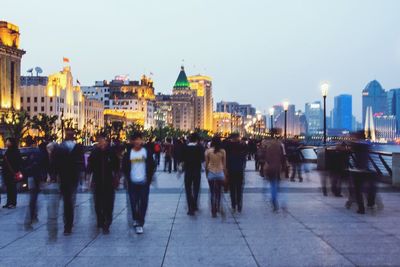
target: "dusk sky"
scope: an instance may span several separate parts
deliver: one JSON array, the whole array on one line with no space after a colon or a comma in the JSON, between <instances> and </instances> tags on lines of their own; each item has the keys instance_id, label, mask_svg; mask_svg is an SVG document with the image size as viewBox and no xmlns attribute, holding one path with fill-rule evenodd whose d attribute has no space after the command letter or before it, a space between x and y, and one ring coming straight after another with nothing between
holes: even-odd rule
<instances>
[{"instance_id":1,"label":"dusk sky","mask_svg":"<svg viewBox=\"0 0 400 267\"><path fill-rule=\"evenodd\" d=\"M333 104L333 96L343 93L353 94L353 114L361 118L361 91L370 80L377 79L385 89L400 87L400 1L342 0L301 0L297 1L273 0L147 0L143 1L113 0L30 1L14 0L1 2L0 19L19 25L21 33L21 48L28 51L22 60L22 75L31 67L40 66L46 75L61 70L63 56L70 58L74 78L79 79L82 85L92 85L95 80L109 80L119 74L129 74L131 79L138 79L141 74L152 72L157 92L170 93L183 60L188 75L201 73L213 77L214 103L221 100L252 104L262 111L267 110L272 105L287 99L299 109L304 110L304 103L321 99L319 87L321 81L328 80L331 85L328 101L330 110Z\"/></svg>"}]
</instances>

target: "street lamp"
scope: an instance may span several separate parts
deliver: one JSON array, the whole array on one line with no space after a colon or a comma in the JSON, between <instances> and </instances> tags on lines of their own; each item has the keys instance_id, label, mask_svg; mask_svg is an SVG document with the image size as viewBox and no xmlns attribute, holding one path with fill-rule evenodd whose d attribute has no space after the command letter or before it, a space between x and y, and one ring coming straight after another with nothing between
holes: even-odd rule
<instances>
[{"instance_id":1,"label":"street lamp","mask_svg":"<svg viewBox=\"0 0 400 267\"><path fill-rule=\"evenodd\" d=\"M272 106L269 110L270 120L270 128L271 132L273 128L273 119L274 111L275 111L273 107Z\"/></svg>"},{"instance_id":2,"label":"street lamp","mask_svg":"<svg viewBox=\"0 0 400 267\"><path fill-rule=\"evenodd\" d=\"M323 140L324 146L326 143L327 136L326 131L327 131L326 126L326 98L328 94L329 86L330 85L326 82L325 82L321 84L321 91L323 98L324 115L323 116L324 123L323 134Z\"/></svg>"},{"instance_id":3,"label":"street lamp","mask_svg":"<svg viewBox=\"0 0 400 267\"><path fill-rule=\"evenodd\" d=\"M283 103L284 113L285 113L284 120L284 138L286 141L287 137L287 113L289 105L289 103L286 99Z\"/></svg>"}]
</instances>

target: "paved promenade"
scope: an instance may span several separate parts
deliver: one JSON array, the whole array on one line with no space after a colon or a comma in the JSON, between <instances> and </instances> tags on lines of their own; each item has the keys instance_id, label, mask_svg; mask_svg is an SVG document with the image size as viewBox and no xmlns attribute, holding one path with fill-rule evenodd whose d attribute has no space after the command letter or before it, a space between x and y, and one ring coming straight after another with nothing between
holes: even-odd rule
<instances>
[{"instance_id":1,"label":"paved promenade","mask_svg":"<svg viewBox=\"0 0 400 267\"><path fill-rule=\"evenodd\" d=\"M182 184L183 180L177 178L176 174L157 173L157 182L152 190L144 235L137 236L130 224L130 216L125 191L117 193L114 213L115 219L109 235L104 235L95 228L95 218L92 197L89 193L78 194L75 225L72 236L63 236L62 214L57 195L41 195L39 201L40 208L39 222L29 229L23 224L29 195L19 195L19 204L16 210L0 209L0 266L178 266L366 266L400 266L400 193L382 188L379 195L385 205L383 210L368 210L366 215L355 214L355 206L351 211L344 208L345 198L323 197L319 190L319 173L315 171L307 175L303 184L284 182L281 198L287 205L287 209L273 214L263 191L269 186L255 172L248 170L246 174L246 185L244 197L244 206L242 214L232 214L229 207L229 193L224 196L224 216L212 219L210 215L208 201L208 186L203 175L200 211L195 217L186 216L186 202Z\"/></svg>"}]
</instances>

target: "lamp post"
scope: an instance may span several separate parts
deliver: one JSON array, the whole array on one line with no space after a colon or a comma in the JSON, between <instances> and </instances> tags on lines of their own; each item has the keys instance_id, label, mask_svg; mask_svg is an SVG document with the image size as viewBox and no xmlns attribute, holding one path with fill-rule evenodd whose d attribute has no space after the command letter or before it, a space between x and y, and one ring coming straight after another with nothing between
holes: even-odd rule
<instances>
[{"instance_id":1,"label":"lamp post","mask_svg":"<svg viewBox=\"0 0 400 267\"><path fill-rule=\"evenodd\" d=\"M272 133L273 125L273 121L274 109L272 106L269 110L270 120L270 130Z\"/></svg>"},{"instance_id":2,"label":"lamp post","mask_svg":"<svg viewBox=\"0 0 400 267\"><path fill-rule=\"evenodd\" d=\"M284 138L286 141L287 137L287 113L289 105L289 102L288 101L284 101L283 103L284 113L285 113L284 120Z\"/></svg>"},{"instance_id":3,"label":"lamp post","mask_svg":"<svg viewBox=\"0 0 400 267\"><path fill-rule=\"evenodd\" d=\"M64 113L62 110L61 115L61 140L63 143L64 139Z\"/></svg>"},{"instance_id":4,"label":"lamp post","mask_svg":"<svg viewBox=\"0 0 400 267\"><path fill-rule=\"evenodd\" d=\"M326 98L328 94L329 86L330 85L326 82L323 82L321 86L321 90L323 98L323 118L323 144L326 145L327 136L326 117Z\"/></svg>"}]
</instances>

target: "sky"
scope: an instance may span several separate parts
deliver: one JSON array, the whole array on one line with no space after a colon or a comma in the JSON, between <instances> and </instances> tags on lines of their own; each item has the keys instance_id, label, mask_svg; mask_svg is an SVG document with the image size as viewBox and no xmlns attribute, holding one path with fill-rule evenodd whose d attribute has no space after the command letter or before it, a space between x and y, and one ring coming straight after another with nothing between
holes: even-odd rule
<instances>
[{"instance_id":1,"label":"sky","mask_svg":"<svg viewBox=\"0 0 400 267\"><path fill-rule=\"evenodd\" d=\"M287 100L303 111L305 102L321 100L320 85L323 81L329 81L328 110L333 107L333 96L345 93L353 95L353 114L361 119L361 91L370 80L377 79L385 89L400 87L400 1L396 0L272 0L108 0L71 0L67 1L49 0L34 1L24 0L0 0L0 19L19 25L21 33L21 48L27 51L22 61L22 74L31 67L40 66L46 75L56 72L62 68L62 57L69 57L74 78L79 80L82 85L92 85L97 80L111 80L115 75L128 74L131 79L138 79L143 74L153 73L156 92L170 93L183 63L188 75L201 74L212 76L214 101L234 101L253 104L258 110L268 112L269 107Z\"/></svg>"}]
</instances>

